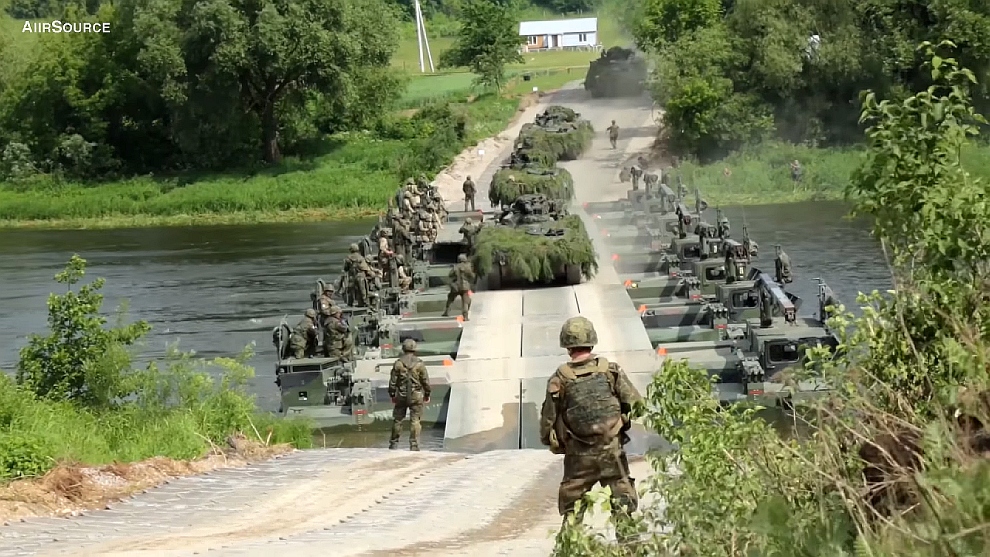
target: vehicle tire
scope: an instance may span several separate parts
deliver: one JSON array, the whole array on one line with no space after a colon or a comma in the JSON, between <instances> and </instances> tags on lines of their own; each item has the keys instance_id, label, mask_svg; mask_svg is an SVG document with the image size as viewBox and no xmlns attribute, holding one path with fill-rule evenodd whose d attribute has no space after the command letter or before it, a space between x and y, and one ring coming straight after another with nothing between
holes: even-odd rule
<instances>
[{"instance_id":1,"label":"vehicle tire","mask_svg":"<svg viewBox=\"0 0 990 557\"><path fill-rule=\"evenodd\" d=\"M581 284L582 280L582 274L580 265L566 265L565 267L566 281L566 285L571 286Z\"/></svg>"},{"instance_id":2,"label":"vehicle tire","mask_svg":"<svg viewBox=\"0 0 990 557\"><path fill-rule=\"evenodd\" d=\"M496 264L492 268L488 275L487 280L487 284L488 290L497 290L501 289L502 285L501 266Z\"/></svg>"}]
</instances>

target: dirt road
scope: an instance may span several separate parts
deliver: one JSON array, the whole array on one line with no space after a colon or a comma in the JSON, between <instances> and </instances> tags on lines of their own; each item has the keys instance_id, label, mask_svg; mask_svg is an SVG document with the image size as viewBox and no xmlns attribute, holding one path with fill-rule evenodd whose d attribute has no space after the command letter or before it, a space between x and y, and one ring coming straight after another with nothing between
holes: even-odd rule
<instances>
[{"instance_id":1,"label":"dirt road","mask_svg":"<svg viewBox=\"0 0 990 557\"><path fill-rule=\"evenodd\" d=\"M556 510L556 490L561 472L561 458L543 450L494 451L475 455L430 452L412 453L373 449L328 449L296 452L262 464L180 479L104 510L73 518L31 519L0 528L0 557L27 555L104 556L112 557L212 555L258 557L289 555L301 557L396 556L427 555L435 557L508 555L546 557L553 548L552 536L560 522ZM592 122L599 134L586 158L566 164L575 177L578 202L622 197L627 186L618 183L619 166L637 151L649 147L653 132L649 100L588 101L583 90L564 90L551 101L575 108ZM613 118L623 130L617 150L610 149L605 129ZM645 479L648 466L642 461L633 463L633 476ZM610 267L605 261L597 280L615 281L607 275Z\"/></svg>"}]
</instances>

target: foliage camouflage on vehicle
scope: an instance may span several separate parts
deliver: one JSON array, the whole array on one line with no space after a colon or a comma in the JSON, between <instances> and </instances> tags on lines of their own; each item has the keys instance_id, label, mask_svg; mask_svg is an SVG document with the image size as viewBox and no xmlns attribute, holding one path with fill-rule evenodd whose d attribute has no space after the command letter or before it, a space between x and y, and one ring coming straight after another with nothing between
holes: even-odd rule
<instances>
[{"instance_id":1,"label":"foliage camouflage on vehicle","mask_svg":"<svg viewBox=\"0 0 990 557\"><path fill-rule=\"evenodd\" d=\"M509 204L521 195L528 194L542 194L548 197L568 201L574 197L573 176L565 169L554 167L544 167L531 165L523 168L504 168L497 171L494 175L489 190L489 199L494 207Z\"/></svg>"},{"instance_id":2,"label":"foliage camouflage on vehicle","mask_svg":"<svg viewBox=\"0 0 990 557\"><path fill-rule=\"evenodd\" d=\"M483 228L478 237L474 259L474 264L479 276L485 276L491 271L499 255L503 255L509 270L516 276L532 282L553 282L558 269L566 265L579 265L584 278L592 278L598 269L594 247L583 222L577 215L569 215L557 221L532 225L538 227L564 229L564 235L553 237L529 234L526 226L518 227L500 226Z\"/></svg>"},{"instance_id":3,"label":"foliage camouflage on vehicle","mask_svg":"<svg viewBox=\"0 0 990 557\"><path fill-rule=\"evenodd\" d=\"M594 97L611 97L634 96L642 94L645 88L644 83L647 78L647 68L645 59L631 50L620 47L612 47L601 54L600 58L591 62L584 84L586 90Z\"/></svg>"},{"instance_id":4,"label":"foliage camouflage on vehicle","mask_svg":"<svg viewBox=\"0 0 990 557\"><path fill-rule=\"evenodd\" d=\"M535 162L551 165L559 161L575 160L590 147L594 134L594 130L590 123L585 120L574 122L565 122L558 125L543 127L533 123L524 125L520 132L516 145L517 150L527 154Z\"/></svg>"}]
</instances>

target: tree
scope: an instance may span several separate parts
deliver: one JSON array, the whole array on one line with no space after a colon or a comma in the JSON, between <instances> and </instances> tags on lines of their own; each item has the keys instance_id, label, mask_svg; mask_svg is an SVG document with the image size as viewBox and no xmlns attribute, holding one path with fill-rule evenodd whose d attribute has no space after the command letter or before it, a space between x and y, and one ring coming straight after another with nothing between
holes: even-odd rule
<instances>
[{"instance_id":1,"label":"tree","mask_svg":"<svg viewBox=\"0 0 990 557\"><path fill-rule=\"evenodd\" d=\"M16 377L17 382L27 387L38 396L56 400L66 400L92 407L104 407L132 394L136 385L129 382L130 360L127 349L151 330L145 321L105 329L107 319L100 314L103 298L99 291L105 282L102 278L81 286L74 292L70 289L81 280L85 274L86 261L75 254L64 269L54 279L70 288L65 294L50 294L48 301L50 335L46 336L30 335L28 345L21 350Z\"/></svg>"},{"instance_id":2,"label":"tree","mask_svg":"<svg viewBox=\"0 0 990 557\"><path fill-rule=\"evenodd\" d=\"M522 63L523 59L519 51L520 39L518 32L519 20L514 10L491 0L467 0L461 10L462 25L459 35L451 49L445 52L441 58L441 65L450 67L467 66L479 76L476 82L501 90L505 83L505 65L512 63Z\"/></svg>"},{"instance_id":3,"label":"tree","mask_svg":"<svg viewBox=\"0 0 990 557\"><path fill-rule=\"evenodd\" d=\"M656 48L665 43L671 43L690 32L715 25L722 16L721 0L644 0L634 24L633 34L641 48Z\"/></svg>"}]
</instances>

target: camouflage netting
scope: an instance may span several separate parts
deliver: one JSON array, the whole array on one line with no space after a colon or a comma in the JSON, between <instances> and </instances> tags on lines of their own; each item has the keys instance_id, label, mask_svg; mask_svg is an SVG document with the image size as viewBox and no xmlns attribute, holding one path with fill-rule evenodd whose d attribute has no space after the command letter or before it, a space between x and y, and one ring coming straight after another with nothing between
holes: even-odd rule
<instances>
[{"instance_id":1,"label":"camouflage netting","mask_svg":"<svg viewBox=\"0 0 990 557\"><path fill-rule=\"evenodd\" d=\"M590 279L598 270L596 255L592 242L580 218L574 214L555 222L542 224L546 227L562 228L566 231L563 236L553 237L528 234L526 226L518 228L500 226L483 228L479 234L475 250L474 263L479 275L483 277L490 273L498 253L505 254L508 269L515 277L532 282L553 282L559 272L567 265L579 265L583 276Z\"/></svg>"},{"instance_id":2,"label":"camouflage netting","mask_svg":"<svg viewBox=\"0 0 990 557\"><path fill-rule=\"evenodd\" d=\"M522 127L516 143L516 148L525 152L535 162L551 165L559 161L574 160L581 156L590 146L594 136L594 130L590 123L584 119L577 122L570 122L546 128L533 124L527 124Z\"/></svg>"},{"instance_id":3,"label":"camouflage netting","mask_svg":"<svg viewBox=\"0 0 990 557\"><path fill-rule=\"evenodd\" d=\"M572 176L567 170L555 167L530 166L523 168L506 168L498 170L494 175L489 190L489 199L494 207L510 204L521 195L528 194L543 194L550 198L566 201L570 201L574 194Z\"/></svg>"},{"instance_id":4,"label":"camouflage netting","mask_svg":"<svg viewBox=\"0 0 990 557\"><path fill-rule=\"evenodd\" d=\"M610 97L633 96L642 94L644 90L644 83L647 78L647 67L645 59L631 50L618 47L614 47L601 54L599 59L592 61L589 66L589 70L584 83L585 87L593 97Z\"/></svg>"}]
</instances>

